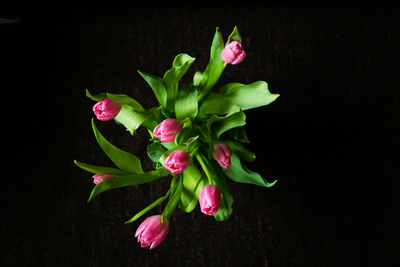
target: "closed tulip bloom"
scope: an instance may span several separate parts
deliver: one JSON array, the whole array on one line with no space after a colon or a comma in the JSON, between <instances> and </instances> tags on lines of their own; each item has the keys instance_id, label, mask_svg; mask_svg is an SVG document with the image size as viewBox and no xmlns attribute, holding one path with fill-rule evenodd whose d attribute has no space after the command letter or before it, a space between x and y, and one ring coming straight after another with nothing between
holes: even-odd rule
<instances>
[{"instance_id":1,"label":"closed tulip bloom","mask_svg":"<svg viewBox=\"0 0 400 267\"><path fill-rule=\"evenodd\" d=\"M177 150L179 151L175 151L168 155L164 162L164 167L174 174L179 173L185 170L188 166L190 162L190 156L188 152L184 150Z\"/></svg>"},{"instance_id":2,"label":"closed tulip bloom","mask_svg":"<svg viewBox=\"0 0 400 267\"><path fill-rule=\"evenodd\" d=\"M232 150L225 144L218 144L214 146L214 157L222 168L230 168L231 164L230 158L232 155Z\"/></svg>"},{"instance_id":3,"label":"closed tulip bloom","mask_svg":"<svg viewBox=\"0 0 400 267\"><path fill-rule=\"evenodd\" d=\"M199 197L199 201L201 212L207 215L211 216L217 213L218 212L221 201L221 193L219 189L216 185L208 185L204 187L200 193Z\"/></svg>"},{"instance_id":4,"label":"closed tulip bloom","mask_svg":"<svg viewBox=\"0 0 400 267\"><path fill-rule=\"evenodd\" d=\"M139 242L141 243L141 247L146 247L150 245L150 249L156 248L164 239L168 233L169 229L169 224L165 217L163 222L161 222L161 215L155 215L149 217L141 223L136 232L134 237L137 237Z\"/></svg>"},{"instance_id":5,"label":"closed tulip bloom","mask_svg":"<svg viewBox=\"0 0 400 267\"><path fill-rule=\"evenodd\" d=\"M221 56L224 62L234 65L238 64L243 61L246 55L245 51L244 51L240 42L236 41L232 41L227 45L225 47L221 53Z\"/></svg>"},{"instance_id":6,"label":"closed tulip bloom","mask_svg":"<svg viewBox=\"0 0 400 267\"><path fill-rule=\"evenodd\" d=\"M102 174L97 174L93 176L92 175L93 181L94 184L98 184L106 180L107 180L111 179L115 177L115 175L106 173L100 173Z\"/></svg>"},{"instance_id":7,"label":"closed tulip bloom","mask_svg":"<svg viewBox=\"0 0 400 267\"><path fill-rule=\"evenodd\" d=\"M160 138L163 143L174 141L177 134L181 129L182 125L179 120L169 118L163 121L155 127L153 133L155 137Z\"/></svg>"},{"instance_id":8,"label":"closed tulip bloom","mask_svg":"<svg viewBox=\"0 0 400 267\"><path fill-rule=\"evenodd\" d=\"M122 105L114 101L109 98L104 98L103 100L99 101L94 105L92 109L96 116L100 121L108 121L112 120L117 116L120 111L122 107Z\"/></svg>"}]
</instances>

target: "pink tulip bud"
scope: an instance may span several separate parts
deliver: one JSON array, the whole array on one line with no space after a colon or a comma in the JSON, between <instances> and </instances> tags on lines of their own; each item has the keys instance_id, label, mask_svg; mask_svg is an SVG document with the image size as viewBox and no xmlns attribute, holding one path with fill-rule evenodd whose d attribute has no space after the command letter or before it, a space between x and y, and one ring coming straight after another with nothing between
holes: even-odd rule
<instances>
[{"instance_id":1,"label":"pink tulip bud","mask_svg":"<svg viewBox=\"0 0 400 267\"><path fill-rule=\"evenodd\" d=\"M204 187L200 193L199 197L199 201L201 212L207 215L211 216L217 213L218 210L221 202L221 193L219 189L216 185L208 185Z\"/></svg>"},{"instance_id":2,"label":"pink tulip bud","mask_svg":"<svg viewBox=\"0 0 400 267\"><path fill-rule=\"evenodd\" d=\"M177 150L179 151L175 151L168 155L164 162L164 167L174 174L179 173L185 170L188 166L190 162L190 156L188 152L184 150Z\"/></svg>"},{"instance_id":3,"label":"pink tulip bud","mask_svg":"<svg viewBox=\"0 0 400 267\"><path fill-rule=\"evenodd\" d=\"M163 222L161 222L161 215L155 215L149 217L141 223L136 232L134 237L137 237L139 242L141 243L141 247L146 247L150 245L150 249L156 248L164 239L168 233L169 229L169 225L168 220L164 218Z\"/></svg>"},{"instance_id":4,"label":"pink tulip bud","mask_svg":"<svg viewBox=\"0 0 400 267\"><path fill-rule=\"evenodd\" d=\"M104 98L103 100L99 101L94 105L92 109L96 116L100 121L109 121L114 119L118 114L122 107L122 105L114 101L109 98Z\"/></svg>"},{"instance_id":5,"label":"pink tulip bud","mask_svg":"<svg viewBox=\"0 0 400 267\"><path fill-rule=\"evenodd\" d=\"M214 146L214 157L222 168L230 168L231 164L230 158L232 155L232 150L225 144L218 144Z\"/></svg>"},{"instance_id":6,"label":"pink tulip bud","mask_svg":"<svg viewBox=\"0 0 400 267\"><path fill-rule=\"evenodd\" d=\"M153 133L155 137L160 138L163 143L174 141L177 134L181 129L182 128L182 124L178 120L169 118L163 121L155 127Z\"/></svg>"},{"instance_id":7,"label":"pink tulip bud","mask_svg":"<svg viewBox=\"0 0 400 267\"><path fill-rule=\"evenodd\" d=\"M102 174L97 174L93 176L92 175L93 181L94 184L98 184L106 180L107 180L111 179L115 177L115 175L106 173L100 173Z\"/></svg>"},{"instance_id":8,"label":"pink tulip bud","mask_svg":"<svg viewBox=\"0 0 400 267\"><path fill-rule=\"evenodd\" d=\"M244 51L240 42L236 41L232 41L227 45L225 47L221 53L221 56L224 62L234 65L238 64L243 61L246 55L245 51Z\"/></svg>"}]
</instances>

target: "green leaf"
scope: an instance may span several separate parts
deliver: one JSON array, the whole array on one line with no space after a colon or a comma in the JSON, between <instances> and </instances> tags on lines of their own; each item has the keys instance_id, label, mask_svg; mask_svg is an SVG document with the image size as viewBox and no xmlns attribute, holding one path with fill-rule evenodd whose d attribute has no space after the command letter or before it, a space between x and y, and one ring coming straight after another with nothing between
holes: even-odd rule
<instances>
[{"instance_id":1,"label":"green leaf","mask_svg":"<svg viewBox=\"0 0 400 267\"><path fill-rule=\"evenodd\" d=\"M239 156L241 160L243 160L247 162L252 162L254 161L256 157L254 153L253 153L247 149L241 144L238 142L230 140L224 140L220 142L227 144L233 152L234 153Z\"/></svg>"},{"instance_id":2,"label":"green leaf","mask_svg":"<svg viewBox=\"0 0 400 267\"><path fill-rule=\"evenodd\" d=\"M246 133L243 127L239 127L231 130L226 133L225 132L225 137L226 136L236 141L243 143L250 143L250 141L249 141Z\"/></svg>"},{"instance_id":3,"label":"green leaf","mask_svg":"<svg viewBox=\"0 0 400 267\"><path fill-rule=\"evenodd\" d=\"M129 106L132 110L139 111L144 111L144 109L141 104L134 99L124 94L117 94L107 93L107 97L116 102L120 103L120 104Z\"/></svg>"},{"instance_id":4,"label":"green leaf","mask_svg":"<svg viewBox=\"0 0 400 267\"><path fill-rule=\"evenodd\" d=\"M102 182L98 184L94 187L88 200L89 202L100 193L113 189L130 186L142 184L146 183L151 182L160 178L168 176L169 172L163 168L161 168L156 170L144 173L138 174L133 173L126 175L117 176L113 178Z\"/></svg>"},{"instance_id":5,"label":"green leaf","mask_svg":"<svg viewBox=\"0 0 400 267\"><path fill-rule=\"evenodd\" d=\"M163 81L167 91L167 107L169 111L173 112L175 107L175 101L178 95L178 85L180 80L194 61L196 59L186 54L183 53L176 56L172 64L172 68L165 72L163 77Z\"/></svg>"},{"instance_id":6,"label":"green leaf","mask_svg":"<svg viewBox=\"0 0 400 267\"><path fill-rule=\"evenodd\" d=\"M139 111L134 110L131 106L126 105L122 105L122 107L120 111L116 117L113 119L118 123L124 125L124 127L132 134L130 135L134 135L135 131L148 119L152 116L151 112Z\"/></svg>"},{"instance_id":7,"label":"green leaf","mask_svg":"<svg viewBox=\"0 0 400 267\"><path fill-rule=\"evenodd\" d=\"M182 120L186 118L190 118L192 121L197 115L198 111L197 90L190 84L188 84L185 86L179 91L178 96L175 102L175 113L176 117L178 120Z\"/></svg>"},{"instance_id":8,"label":"green leaf","mask_svg":"<svg viewBox=\"0 0 400 267\"><path fill-rule=\"evenodd\" d=\"M194 76L193 82L194 86L198 87L199 92L198 99L199 101L205 97L213 86L217 83L226 65L226 64L221 57L221 53L224 48L223 38L218 26L212 41L210 52L210 57L209 62L204 72L196 72Z\"/></svg>"},{"instance_id":9,"label":"green leaf","mask_svg":"<svg viewBox=\"0 0 400 267\"><path fill-rule=\"evenodd\" d=\"M108 142L101 134L97 128L92 118L92 127L97 141L100 146L105 153L114 163L117 167L126 172L139 174L143 173L141 163L139 158L130 153L120 149Z\"/></svg>"},{"instance_id":10,"label":"green leaf","mask_svg":"<svg viewBox=\"0 0 400 267\"><path fill-rule=\"evenodd\" d=\"M203 101L200 107L199 116L204 118L208 115L216 114L217 115L237 112L241 110L245 110L267 105L274 101L280 94L272 94L269 92L267 83L263 81L258 81L248 85L237 83L229 84L220 89L220 93L210 93Z\"/></svg>"},{"instance_id":11,"label":"green leaf","mask_svg":"<svg viewBox=\"0 0 400 267\"><path fill-rule=\"evenodd\" d=\"M221 192L221 203L218 211L214 216L215 220L220 221L224 221L228 219L232 213L233 211L232 205L233 203L233 198L231 194L227 185L225 175L219 171L217 176L212 179L214 179L214 183L218 186ZM218 168L215 169L219 170Z\"/></svg>"},{"instance_id":12,"label":"green leaf","mask_svg":"<svg viewBox=\"0 0 400 267\"><path fill-rule=\"evenodd\" d=\"M86 89L86 96L92 100L95 101L100 101L107 97L107 94L106 93L102 93L97 95L93 95L88 91L90 90Z\"/></svg>"},{"instance_id":13,"label":"green leaf","mask_svg":"<svg viewBox=\"0 0 400 267\"><path fill-rule=\"evenodd\" d=\"M243 183L247 183L265 187L270 187L274 185L277 181L277 180L271 183L265 180L262 176L257 173L250 170L245 166L242 164L239 158L235 153L231 157L231 167L227 169L223 169L224 173L232 180L236 182Z\"/></svg>"},{"instance_id":14,"label":"green leaf","mask_svg":"<svg viewBox=\"0 0 400 267\"><path fill-rule=\"evenodd\" d=\"M229 130L230 130L237 127L243 126L246 124L245 119L246 121L246 116L244 112L236 112L223 117L222 117L215 115L212 116L207 122L207 127L209 131L210 132L214 134L215 134L216 138L219 139L221 135Z\"/></svg>"},{"instance_id":15,"label":"green leaf","mask_svg":"<svg viewBox=\"0 0 400 267\"><path fill-rule=\"evenodd\" d=\"M171 194L168 202L164 209L163 213L162 214L162 220L167 219L168 221L170 217L179 203L181 198L181 194L183 186L183 183L182 174L181 173L174 175L174 176L171 187Z\"/></svg>"},{"instance_id":16,"label":"green leaf","mask_svg":"<svg viewBox=\"0 0 400 267\"><path fill-rule=\"evenodd\" d=\"M237 41L241 43L242 41L241 37L237 28L237 26L235 26L231 34L230 34L226 43L226 45L233 41Z\"/></svg>"},{"instance_id":17,"label":"green leaf","mask_svg":"<svg viewBox=\"0 0 400 267\"><path fill-rule=\"evenodd\" d=\"M15 23L19 23L20 21L20 19L18 18L14 18L12 19L0 17L0 24L6 24Z\"/></svg>"},{"instance_id":18,"label":"green leaf","mask_svg":"<svg viewBox=\"0 0 400 267\"><path fill-rule=\"evenodd\" d=\"M125 222L125 224L133 222L138 219L143 215L145 214L152 209L159 205L167 199L169 195L170 191L168 191L166 195L162 197L161 197L155 201L147 207L139 212L135 215L129 220Z\"/></svg>"},{"instance_id":19,"label":"green leaf","mask_svg":"<svg viewBox=\"0 0 400 267\"><path fill-rule=\"evenodd\" d=\"M147 149L147 153L150 159L154 162L158 162L160 158L167 150L164 146L159 143L153 143L149 145L148 145Z\"/></svg>"},{"instance_id":20,"label":"green leaf","mask_svg":"<svg viewBox=\"0 0 400 267\"><path fill-rule=\"evenodd\" d=\"M197 168L193 162L183 171L183 185L179 207L185 212L190 213L196 206L198 202L198 198L200 193L202 189L205 185L207 180Z\"/></svg>"},{"instance_id":21,"label":"green leaf","mask_svg":"<svg viewBox=\"0 0 400 267\"><path fill-rule=\"evenodd\" d=\"M160 105L165 109L167 106L167 90L163 82L163 79L160 77L143 72L142 72L138 70L138 73L145 79L148 84L152 89Z\"/></svg>"},{"instance_id":22,"label":"green leaf","mask_svg":"<svg viewBox=\"0 0 400 267\"><path fill-rule=\"evenodd\" d=\"M85 163L77 162L79 161L74 160L75 165L86 171L96 174L106 173L110 174L119 175L123 175L128 174L125 172L115 168L98 166L93 165Z\"/></svg>"}]
</instances>

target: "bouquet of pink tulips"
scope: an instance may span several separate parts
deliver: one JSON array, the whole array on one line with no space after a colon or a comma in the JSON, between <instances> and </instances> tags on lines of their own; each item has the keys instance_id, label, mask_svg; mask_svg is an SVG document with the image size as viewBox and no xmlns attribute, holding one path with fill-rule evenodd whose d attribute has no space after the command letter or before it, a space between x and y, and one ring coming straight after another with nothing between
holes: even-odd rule
<instances>
[{"instance_id":1,"label":"bouquet of pink tulips","mask_svg":"<svg viewBox=\"0 0 400 267\"><path fill-rule=\"evenodd\" d=\"M189 213L199 204L202 213L212 216L218 221L223 221L229 218L232 211L233 198L227 186L226 177L236 182L253 184L265 187L272 187L276 181L270 183L257 173L250 170L242 163L254 161L256 156L242 145L249 142L243 127L246 123L244 110L267 105L274 101L279 95L270 93L266 82L260 81L249 84L233 82L211 91L225 68L228 64L235 65L243 61L246 55L241 43L241 37L236 26L224 44L221 32L217 26L211 47L209 63L203 72L197 70L191 83L180 85L179 81L196 59L183 53L176 56L170 69L161 77L138 71L153 91L158 101L158 105L150 109L144 109L140 103L127 95L106 93L94 95L86 91L87 96L97 102L92 109L99 121L113 121L122 125L133 135L140 125L148 129L151 143L147 147L147 154L153 162L154 170L146 172L142 170L141 162L138 157L113 145L101 134L92 119L92 125L95 137L101 148L116 167L97 166L75 161L76 166L94 174L93 181L95 185L89 197L89 202L99 194L108 190L151 182L172 175L171 184L165 194L129 219L126 223L134 222L153 208L166 202L162 214L148 217L138 228L135 235L143 248L149 245L151 250L159 245L168 233L169 227L169 220L177 206L185 212Z\"/></svg>"}]
</instances>

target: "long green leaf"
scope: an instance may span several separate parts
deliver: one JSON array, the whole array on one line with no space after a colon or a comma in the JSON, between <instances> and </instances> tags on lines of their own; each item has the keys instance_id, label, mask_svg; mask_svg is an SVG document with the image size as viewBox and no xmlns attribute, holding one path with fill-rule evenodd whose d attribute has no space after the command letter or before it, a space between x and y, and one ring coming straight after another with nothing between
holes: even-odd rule
<instances>
[{"instance_id":1,"label":"long green leaf","mask_svg":"<svg viewBox=\"0 0 400 267\"><path fill-rule=\"evenodd\" d=\"M148 119L152 116L151 112L141 111L137 111L133 109L132 108L132 107L127 105L123 105L120 111L116 117L114 118L115 122L116 122L123 125L126 129L128 131L133 135L140 126Z\"/></svg>"},{"instance_id":2,"label":"long green leaf","mask_svg":"<svg viewBox=\"0 0 400 267\"><path fill-rule=\"evenodd\" d=\"M139 174L143 173L141 163L139 158L130 153L120 149L108 142L101 134L97 128L92 118L92 127L97 141L100 146L105 153L114 163L120 169L129 173L134 173Z\"/></svg>"},{"instance_id":3,"label":"long green leaf","mask_svg":"<svg viewBox=\"0 0 400 267\"><path fill-rule=\"evenodd\" d=\"M198 202L199 195L202 189L205 185L207 180L197 168L193 162L183 171L183 185L179 207L185 212L190 213L196 206Z\"/></svg>"},{"instance_id":4,"label":"long green leaf","mask_svg":"<svg viewBox=\"0 0 400 267\"><path fill-rule=\"evenodd\" d=\"M240 159L245 161L248 162L253 162L256 158L255 154L247 149L241 144L238 142L230 140L224 140L220 142L227 144L233 152L234 153L239 156Z\"/></svg>"},{"instance_id":5,"label":"long green leaf","mask_svg":"<svg viewBox=\"0 0 400 267\"><path fill-rule=\"evenodd\" d=\"M232 180L236 182L243 183L247 183L265 187L270 187L274 185L277 181L277 180L271 183L265 180L262 176L257 173L250 170L245 166L242 164L239 158L235 153L231 157L231 167L227 169L223 169L224 173Z\"/></svg>"},{"instance_id":6,"label":"long green leaf","mask_svg":"<svg viewBox=\"0 0 400 267\"><path fill-rule=\"evenodd\" d=\"M236 83L229 84L220 89L220 93L211 93L205 98L200 106L199 113L200 118L215 114L217 115L224 114L233 113L241 110L245 110L267 105L274 101L280 94L272 94L269 92L267 83L263 81L258 81L248 85Z\"/></svg>"},{"instance_id":7,"label":"long green leaf","mask_svg":"<svg viewBox=\"0 0 400 267\"><path fill-rule=\"evenodd\" d=\"M193 79L193 84L198 87L199 92L198 99L199 101L205 97L213 86L214 86L219 79L226 65L226 64L221 57L221 53L224 48L222 33L220 32L219 27L217 27L212 43L210 51L210 57L209 62L204 72L196 72Z\"/></svg>"},{"instance_id":8,"label":"long green leaf","mask_svg":"<svg viewBox=\"0 0 400 267\"><path fill-rule=\"evenodd\" d=\"M138 73L145 79L148 84L152 89L160 105L165 109L167 106L167 90L163 82L163 79L160 77L143 72L142 72L138 70Z\"/></svg>"},{"instance_id":9,"label":"long green leaf","mask_svg":"<svg viewBox=\"0 0 400 267\"><path fill-rule=\"evenodd\" d=\"M86 96L92 100L95 101L100 101L107 97L107 93L102 93L97 95L93 95L88 91L90 90L86 89Z\"/></svg>"},{"instance_id":10,"label":"long green leaf","mask_svg":"<svg viewBox=\"0 0 400 267\"><path fill-rule=\"evenodd\" d=\"M196 59L186 54L183 53L176 56L172 64L172 68L165 72L163 77L163 81L167 91L167 107L169 111L173 112L175 107L175 101L178 95L178 85L180 80L194 61Z\"/></svg>"},{"instance_id":11,"label":"long green leaf","mask_svg":"<svg viewBox=\"0 0 400 267\"><path fill-rule=\"evenodd\" d=\"M87 202L89 202L100 193L113 189L130 186L142 184L146 183L151 182L160 178L168 176L169 172L163 168L161 168L156 170L140 174L131 174L119 176L102 182L96 185L93 189Z\"/></svg>"},{"instance_id":12,"label":"long green leaf","mask_svg":"<svg viewBox=\"0 0 400 267\"><path fill-rule=\"evenodd\" d=\"M109 167L97 166L85 163L77 162L79 161L74 160L75 165L86 171L96 174L106 173L110 174L119 175L126 175L127 173L118 169Z\"/></svg>"},{"instance_id":13,"label":"long green leaf","mask_svg":"<svg viewBox=\"0 0 400 267\"><path fill-rule=\"evenodd\" d=\"M192 120L197 116L198 111L197 90L193 88L191 84L189 84L185 86L179 91L178 96L175 102L175 110L176 118L179 120L183 120L188 117Z\"/></svg>"},{"instance_id":14,"label":"long green leaf","mask_svg":"<svg viewBox=\"0 0 400 267\"><path fill-rule=\"evenodd\" d=\"M246 116L244 112L236 112L236 113L225 115L227 116L220 117L222 116L213 115L207 122L207 127L209 131L215 135L217 139L219 139L221 135L229 130L230 130L237 127L244 126L246 123Z\"/></svg>"},{"instance_id":15,"label":"long green leaf","mask_svg":"<svg viewBox=\"0 0 400 267\"><path fill-rule=\"evenodd\" d=\"M134 99L124 94L117 94L107 93L107 97L116 102L120 103L120 104L129 106L132 110L139 111L144 111L144 109L140 103Z\"/></svg>"}]
</instances>

